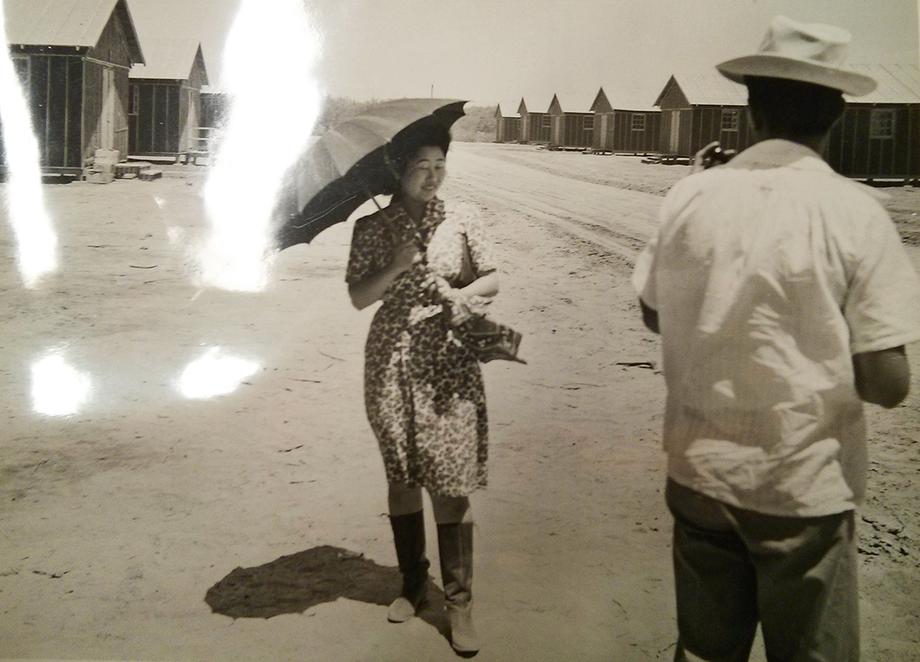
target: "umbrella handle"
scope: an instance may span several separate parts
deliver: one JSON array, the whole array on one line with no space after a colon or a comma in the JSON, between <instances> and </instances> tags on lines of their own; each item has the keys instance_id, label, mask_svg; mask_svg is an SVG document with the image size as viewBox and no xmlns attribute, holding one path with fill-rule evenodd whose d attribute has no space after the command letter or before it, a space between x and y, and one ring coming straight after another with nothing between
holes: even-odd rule
<instances>
[{"instance_id":1,"label":"umbrella handle","mask_svg":"<svg viewBox=\"0 0 920 662\"><path fill-rule=\"evenodd\" d=\"M387 221L391 220L387 215L384 208L380 204L376 199L376 196L370 192L370 189L362 179L358 178L358 181L362 189L365 194L374 204Z\"/></svg>"},{"instance_id":2,"label":"umbrella handle","mask_svg":"<svg viewBox=\"0 0 920 662\"><path fill-rule=\"evenodd\" d=\"M390 222L392 219L387 214L385 208L381 206L379 202L376 200L376 196L370 193L368 187L361 181L361 185L364 192L367 195L377 208L386 221ZM425 246L416 228L415 239L419 249L424 258L425 252Z\"/></svg>"}]
</instances>

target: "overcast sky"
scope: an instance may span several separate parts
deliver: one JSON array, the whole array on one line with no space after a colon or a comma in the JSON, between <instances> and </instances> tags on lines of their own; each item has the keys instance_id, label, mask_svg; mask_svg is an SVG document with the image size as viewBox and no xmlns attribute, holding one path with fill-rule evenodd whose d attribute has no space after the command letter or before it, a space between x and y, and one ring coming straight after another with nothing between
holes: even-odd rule
<instances>
[{"instance_id":1,"label":"overcast sky","mask_svg":"<svg viewBox=\"0 0 920 662\"><path fill-rule=\"evenodd\" d=\"M428 95L433 84L435 96L470 99L477 105L516 102L525 95L531 108L548 102L554 92L574 100L593 96L599 86L625 87L653 101L673 70L709 69L718 61L756 50L770 17L779 13L801 20L833 23L852 31L851 63L918 63L918 0L309 0L305 1L324 43L318 75L326 94L361 99ZM212 82L220 85L222 45L240 0L128 0L142 38L165 33L201 38ZM252 55L271 66L272 52L254 49Z\"/></svg>"}]
</instances>

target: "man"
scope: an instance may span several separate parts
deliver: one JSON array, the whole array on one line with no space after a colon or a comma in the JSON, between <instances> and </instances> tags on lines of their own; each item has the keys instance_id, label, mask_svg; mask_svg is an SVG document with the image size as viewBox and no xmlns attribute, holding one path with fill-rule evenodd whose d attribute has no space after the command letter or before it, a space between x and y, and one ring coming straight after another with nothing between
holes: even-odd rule
<instances>
[{"instance_id":1,"label":"man","mask_svg":"<svg viewBox=\"0 0 920 662\"><path fill-rule=\"evenodd\" d=\"M634 277L647 327L662 335L664 373L668 390L663 439L668 459L667 503L675 519L673 545L679 638L675 659L747 660L760 621L769 660L848 661L859 657L854 510L863 499L867 463L862 400L892 408L906 398L910 375L903 345L920 339L920 286L891 221L868 188L835 174L820 157L830 130L845 108L842 93L859 96L874 90L874 80L842 66L850 36L842 29L776 17L759 52L718 65L720 73L748 87L750 113L758 142L727 163L689 176L672 188L662 205L660 229L638 261Z\"/></svg>"}]
</instances>

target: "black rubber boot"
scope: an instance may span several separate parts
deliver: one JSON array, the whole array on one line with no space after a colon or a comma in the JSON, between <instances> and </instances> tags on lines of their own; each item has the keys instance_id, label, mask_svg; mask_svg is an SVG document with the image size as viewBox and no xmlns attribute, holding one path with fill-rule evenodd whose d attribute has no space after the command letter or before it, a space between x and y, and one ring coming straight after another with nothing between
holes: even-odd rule
<instances>
[{"instance_id":1,"label":"black rubber boot","mask_svg":"<svg viewBox=\"0 0 920 662\"><path fill-rule=\"evenodd\" d=\"M404 515L390 516L399 568L403 578L403 584L400 596L389 606L387 616L390 622L399 623L404 622L416 614L419 608L426 600L429 563L425 555L425 532L423 511Z\"/></svg>"},{"instance_id":2,"label":"black rubber boot","mask_svg":"<svg viewBox=\"0 0 920 662\"><path fill-rule=\"evenodd\" d=\"M445 607L451 631L451 645L455 652L464 657L471 657L477 654L480 648L479 640L472 621L472 594L471 590L473 569L473 523L438 524L438 537L441 571L445 597Z\"/></svg>"}]
</instances>

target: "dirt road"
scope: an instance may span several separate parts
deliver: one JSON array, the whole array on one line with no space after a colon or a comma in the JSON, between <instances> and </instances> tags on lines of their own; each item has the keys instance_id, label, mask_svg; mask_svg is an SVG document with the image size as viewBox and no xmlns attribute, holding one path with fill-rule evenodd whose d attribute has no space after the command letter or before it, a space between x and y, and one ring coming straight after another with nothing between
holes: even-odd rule
<instances>
[{"instance_id":1,"label":"dirt road","mask_svg":"<svg viewBox=\"0 0 920 662\"><path fill-rule=\"evenodd\" d=\"M385 606L398 585L387 519L382 467L361 400L363 342L372 311L357 313L349 305L342 281L351 224L331 228L312 245L292 248L277 259L270 288L257 296L197 290L188 279L188 251L202 231L201 168L159 181L44 187L61 233L63 269L36 292L19 287L9 233L0 235L0 285L6 310L0 329L0 418L4 427L0 462L0 658L231 660L451 660L436 609L400 627L385 622ZM683 170L643 165L635 159L552 153L519 147L459 144L452 148L445 199L466 198L479 205L494 238L503 286L493 314L524 332L527 366L492 363L484 367L491 420L490 487L473 498L476 521L475 615L485 645L479 660L670 660L674 631L669 552L669 520L662 501L663 465L658 439L664 395L657 340L643 329L628 280L632 259L651 229L660 195ZM873 462L861 536L865 660L917 659L920 512L916 505L920 348L913 348L914 388L908 403L890 412L871 411ZM51 347L92 380L92 393L80 413L58 419L33 412L31 367ZM187 399L176 388L187 363L215 347L260 366L233 393L209 400ZM429 541L437 568L432 522L429 517Z\"/></svg>"}]
</instances>

